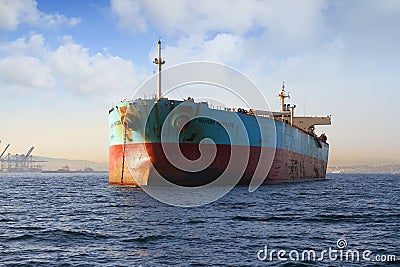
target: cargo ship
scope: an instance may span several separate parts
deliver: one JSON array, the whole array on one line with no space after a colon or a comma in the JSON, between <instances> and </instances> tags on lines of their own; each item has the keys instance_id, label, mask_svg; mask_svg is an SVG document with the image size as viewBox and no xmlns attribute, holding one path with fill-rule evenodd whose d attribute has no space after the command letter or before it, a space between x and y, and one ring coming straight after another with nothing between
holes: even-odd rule
<instances>
[{"instance_id":1,"label":"cargo ship","mask_svg":"<svg viewBox=\"0 0 400 267\"><path fill-rule=\"evenodd\" d=\"M160 177L173 184L184 186L199 186L211 183L227 172L228 176L239 180L237 184L248 185L254 177L261 180L261 184L269 184L322 179L326 177L329 149L325 133L317 136L314 131L316 125L331 125L331 116L317 117L295 116L295 105L286 104L285 99L289 97L283 83L279 94L281 110L272 112L239 108L229 108L217 109L206 102L197 102L191 97L184 100L169 99L161 96L161 67L164 62L161 57L161 42L158 41L158 57L153 61L158 67L158 93L156 97L149 99L124 100L109 109L109 184L145 186L159 183ZM232 153L242 155L232 163ZM204 161L211 158L205 167Z\"/></svg>"}]
</instances>

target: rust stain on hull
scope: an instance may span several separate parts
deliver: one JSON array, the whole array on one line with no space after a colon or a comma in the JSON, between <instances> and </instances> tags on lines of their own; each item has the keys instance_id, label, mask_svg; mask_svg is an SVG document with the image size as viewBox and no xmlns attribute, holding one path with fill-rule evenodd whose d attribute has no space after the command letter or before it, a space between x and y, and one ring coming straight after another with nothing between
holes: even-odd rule
<instances>
[{"instance_id":1,"label":"rust stain on hull","mask_svg":"<svg viewBox=\"0 0 400 267\"><path fill-rule=\"evenodd\" d=\"M155 170L172 183L184 186L200 186L212 182L221 175L226 168L230 157L230 146L217 145L218 151L217 156L211 165L201 172L197 173L186 172L178 169L170 163L162 152L162 148L160 143L155 143L151 144L130 144L125 146L126 152L131 160L125 164L123 181L121 182L123 145L110 146L109 177L110 184L136 185L157 184L157 181L152 180L152 174ZM326 162L289 151L278 149L275 152L275 157L267 177L262 177L264 180L263 184L273 184L287 182L291 182L320 179L325 177L326 169ZM254 173L255 168L259 162L260 147L251 147L248 164L244 173L238 185L248 185ZM192 151L198 151L197 144L182 144L181 147L183 154L195 156ZM233 169L232 175L240 171Z\"/></svg>"}]
</instances>

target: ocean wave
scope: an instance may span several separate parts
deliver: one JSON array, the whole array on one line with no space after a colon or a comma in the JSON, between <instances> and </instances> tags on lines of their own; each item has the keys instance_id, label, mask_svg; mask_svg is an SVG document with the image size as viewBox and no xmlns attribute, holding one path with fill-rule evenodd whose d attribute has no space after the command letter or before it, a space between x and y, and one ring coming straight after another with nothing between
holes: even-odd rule
<instances>
[{"instance_id":1,"label":"ocean wave","mask_svg":"<svg viewBox=\"0 0 400 267\"><path fill-rule=\"evenodd\" d=\"M244 216L238 216L240 215L232 217L232 220L243 221L283 221L289 219L286 217L273 216L267 217L262 217Z\"/></svg>"}]
</instances>

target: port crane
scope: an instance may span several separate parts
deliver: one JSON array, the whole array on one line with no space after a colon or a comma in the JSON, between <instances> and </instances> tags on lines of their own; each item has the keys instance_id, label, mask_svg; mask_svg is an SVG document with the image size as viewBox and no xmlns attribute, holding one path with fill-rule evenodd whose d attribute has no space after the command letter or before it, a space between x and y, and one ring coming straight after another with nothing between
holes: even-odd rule
<instances>
[{"instance_id":1,"label":"port crane","mask_svg":"<svg viewBox=\"0 0 400 267\"><path fill-rule=\"evenodd\" d=\"M10 146L10 142L5 148L2 153L1 152L0 159L1 159L9 147Z\"/></svg>"},{"instance_id":2,"label":"port crane","mask_svg":"<svg viewBox=\"0 0 400 267\"><path fill-rule=\"evenodd\" d=\"M33 146L32 146L25 156L24 158L23 156L23 161L29 160L28 159L32 152L34 148Z\"/></svg>"},{"instance_id":3,"label":"port crane","mask_svg":"<svg viewBox=\"0 0 400 267\"><path fill-rule=\"evenodd\" d=\"M34 149L34 146L31 147L26 154L13 154L9 153L5 156L7 149L11 146L10 142L5 148L0 155L0 172L41 172L42 166L36 163L48 162L43 160L34 160L32 155L31 155Z\"/></svg>"}]
</instances>

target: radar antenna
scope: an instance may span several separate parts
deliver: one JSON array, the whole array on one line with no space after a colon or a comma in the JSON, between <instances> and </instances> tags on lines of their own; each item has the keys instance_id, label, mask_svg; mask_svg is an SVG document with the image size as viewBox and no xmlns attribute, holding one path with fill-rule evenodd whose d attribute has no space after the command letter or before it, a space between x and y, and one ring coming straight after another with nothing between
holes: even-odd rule
<instances>
[{"instance_id":1,"label":"radar antenna","mask_svg":"<svg viewBox=\"0 0 400 267\"><path fill-rule=\"evenodd\" d=\"M285 85L283 80L281 90L279 95L278 96L281 100L281 112L286 111L285 104L285 98L290 98L289 94L285 94Z\"/></svg>"}]
</instances>

